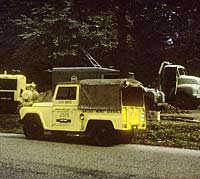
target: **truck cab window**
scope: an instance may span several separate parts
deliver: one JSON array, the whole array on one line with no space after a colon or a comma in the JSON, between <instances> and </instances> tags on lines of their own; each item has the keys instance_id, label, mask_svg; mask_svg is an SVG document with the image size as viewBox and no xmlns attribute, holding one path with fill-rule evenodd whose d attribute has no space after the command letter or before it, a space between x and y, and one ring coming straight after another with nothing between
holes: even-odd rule
<instances>
[{"instance_id":1,"label":"truck cab window","mask_svg":"<svg viewBox=\"0 0 200 179\"><path fill-rule=\"evenodd\" d=\"M58 100L76 100L76 87L59 87L56 98Z\"/></svg>"},{"instance_id":2,"label":"truck cab window","mask_svg":"<svg viewBox=\"0 0 200 179\"><path fill-rule=\"evenodd\" d=\"M185 74L185 69L181 68L179 68L178 72L179 70L179 75L185 75L186 73Z\"/></svg>"}]
</instances>

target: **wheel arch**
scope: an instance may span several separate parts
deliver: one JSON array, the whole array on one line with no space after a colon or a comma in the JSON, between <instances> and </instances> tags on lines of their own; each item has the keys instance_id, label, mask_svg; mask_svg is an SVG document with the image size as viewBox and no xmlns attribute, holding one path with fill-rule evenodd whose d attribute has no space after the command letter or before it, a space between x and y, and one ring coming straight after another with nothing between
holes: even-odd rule
<instances>
[{"instance_id":1,"label":"wheel arch","mask_svg":"<svg viewBox=\"0 0 200 179\"><path fill-rule=\"evenodd\" d=\"M86 131L90 131L96 127L98 127L99 125L99 127L103 125L106 125L114 129L115 129L113 124L111 120L102 120L94 119L90 119L89 121L88 119L87 128L86 126Z\"/></svg>"},{"instance_id":2,"label":"wheel arch","mask_svg":"<svg viewBox=\"0 0 200 179\"><path fill-rule=\"evenodd\" d=\"M41 115L37 113L33 113L35 112L31 113L28 113L24 115L21 121L22 125L23 124L25 120L31 119L34 120L32 119L36 120L39 120L41 123L43 127L44 128L45 128L45 124L43 119Z\"/></svg>"},{"instance_id":3,"label":"wheel arch","mask_svg":"<svg viewBox=\"0 0 200 179\"><path fill-rule=\"evenodd\" d=\"M32 139L36 140L41 139L44 137L44 127L42 122L38 114L36 113L29 113L25 115L23 119L23 130L25 135L28 139Z\"/></svg>"}]
</instances>

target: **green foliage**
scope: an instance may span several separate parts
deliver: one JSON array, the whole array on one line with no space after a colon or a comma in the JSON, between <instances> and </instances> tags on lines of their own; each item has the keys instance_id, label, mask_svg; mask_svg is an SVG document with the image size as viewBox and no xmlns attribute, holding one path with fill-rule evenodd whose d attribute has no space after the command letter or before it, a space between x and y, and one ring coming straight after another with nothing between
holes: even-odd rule
<instances>
[{"instance_id":1,"label":"green foliage","mask_svg":"<svg viewBox=\"0 0 200 179\"><path fill-rule=\"evenodd\" d=\"M24 69L28 73L32 73L36 69L39 71L56 66L82 66L89 65L82 61L82 57L80 53L81 48L87 50L105 67L113 65L123 71L131 71L135 73L136 78L140 80L146 85L150 83L156 76L161 61L166 60L181 64L188 67L190 74L199 75L200 55L199 45L200 43L200 18L199 1L196 0L190 1L185 0L181 1L138 0L134 1L130 0L64 0L36 1L24 0L20 1L10 0L2 0L2 6L0 26L0 43L1 47L0 52L1 64L1 68L10 67Z\"/></svg>"},{"instance_id":2,"label":"green foliage","mask_svg":"<svg viewBox=\"0 0 200 179\"><path fill-rule=\"evenodd\" d=\"M105 50L109 50L116 46L116 25L113 13L108 14L94 15L88 16L84 21L80 21L73 17L72 9L72 5L71 1L65 1L64 6L58 8L58 7L52 4L45 3L43 7L31 9L31 16L21 15L19 19L14 19L13 21L19 30L18 38L24 39L24 43L20 50L18 50L15 56L22 55L33 46L37 46L43 48L46 52L44 57L46 61L47 58L53 59L58 59L62 57L72 56L76 56L80 48L88 49L92 49L101 48Z\"/></svg>"},{"instance_id":3,"label":"green foliage","mask_svg":"<svg viewBox=\"0 0 200 179\"><path fill-rule=\"evenodd\" d=\"M146 144L173 147L197 149L200 149L199 139L200 137L200 125L197 123L190 123L173 121L169 121L165 120L167 121L156 122L152 121L148 121L147 128L146 132L140 134L135 138L134 143Z\"/></svg>"}]
</instances>

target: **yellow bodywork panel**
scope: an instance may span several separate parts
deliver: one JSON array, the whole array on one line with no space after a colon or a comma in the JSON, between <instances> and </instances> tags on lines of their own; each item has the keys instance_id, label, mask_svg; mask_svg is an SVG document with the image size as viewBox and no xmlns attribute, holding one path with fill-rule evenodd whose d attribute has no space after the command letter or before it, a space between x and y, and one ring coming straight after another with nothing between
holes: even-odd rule
<instances>
[{"instance_id":1,"label":"yellow bodywork panel","mask_svg":"<svg viewBox=\"0 0 200 179\"><path fill-rule=\"evenodd\" d=\"M126 106L123 106L122 109L122 114L123 128L130 129L134 128L141 129L146 129L146 115L145 108L143 107Z\"/></svg>"}]
</instances>

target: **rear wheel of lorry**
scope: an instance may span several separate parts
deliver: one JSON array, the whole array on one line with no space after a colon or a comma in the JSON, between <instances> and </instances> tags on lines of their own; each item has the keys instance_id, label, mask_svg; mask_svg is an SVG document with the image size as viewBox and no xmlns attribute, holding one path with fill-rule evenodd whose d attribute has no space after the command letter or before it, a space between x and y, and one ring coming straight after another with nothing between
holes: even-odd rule
<instances>
[{"instance_id":1,"label":"rear wheel of lorry","mask_svg":"<svg viewBox=\"0 0 200 179\"><path fill-rule=\"evenodd\" d=\"M25 136L29 139L42 139L44 135L44 130L41 122L39 118L35 116L28 116L30 117L26 117L24 120L23 129Z\"/></svg>"},{"instance_id":2,"label":"rear wheel of lorry","mask_svg":"<svg viewBox=\"0 0 200 179\"><path fill-rule=\"evenodd\" d=\"M106 124L102 124L95 126L95 127L92 131L92 137L94 141L95 144L99 146L110 146L114 144L115 144L116 134L115 136L115 131L112 125Z\"/></svg>"},{"instance_id":3,"label":"rear wheel of lorry","mask_svg":"<svg viewBox=\"0 0 200 179\"><path fill-rule=\"evenodd\" d=\"M179 92L181 93L177 93L176 100L176 106L180 108L181 109L185 109L192 110L197 109L199 104L198 103L197 99L191 96L190 96L183 92Z\"/></svg>"}]
</instances>

